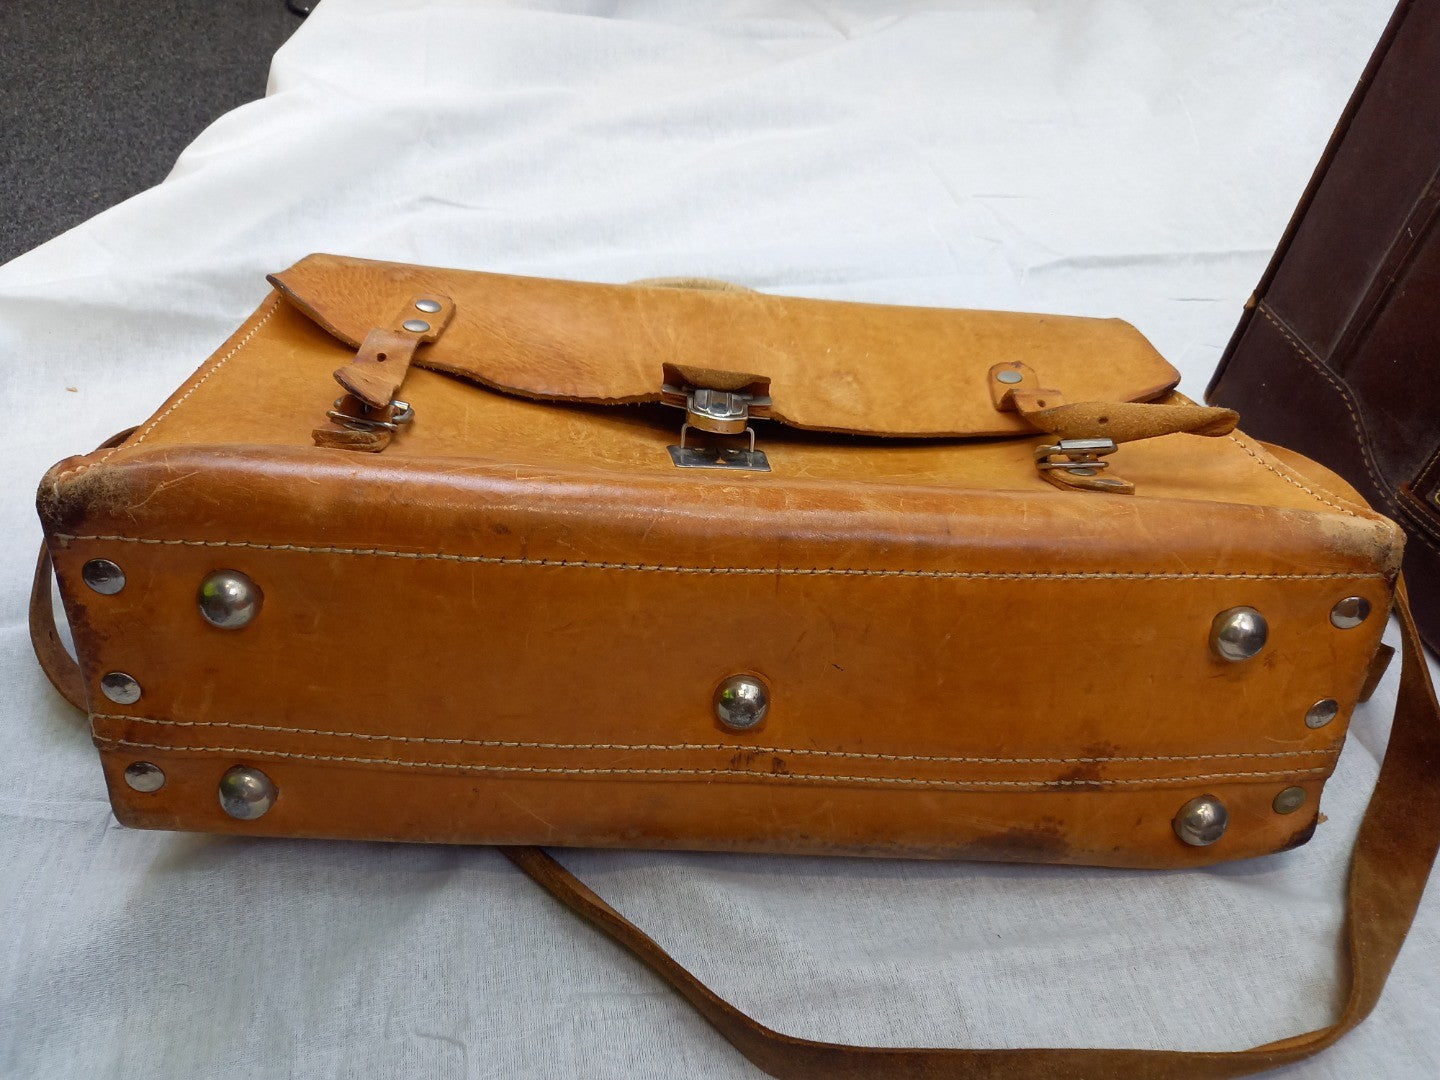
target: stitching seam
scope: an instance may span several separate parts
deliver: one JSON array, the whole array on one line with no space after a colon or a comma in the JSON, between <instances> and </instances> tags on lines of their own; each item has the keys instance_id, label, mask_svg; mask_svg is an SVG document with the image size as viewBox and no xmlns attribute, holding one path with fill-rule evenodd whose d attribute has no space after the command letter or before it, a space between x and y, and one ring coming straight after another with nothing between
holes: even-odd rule
<instances>
[{"instance_id":1,"label":"stitching seam","mask_svg":"<svg viewBox=\"0 0 1440 1080\"><path fill-rule=\"evenodd\" d=\"M1369 440L1363 424L1353 405L1349 389L1331 374L1271 311L1266 303L1262 301L1256 306L1264 318L1281 334L1296 354L1324 378L1340 394L1357 436L1366 470L1377 487L1388 496L1393 497L1393 489L1379 474L1370 455Z\"/></svg>"},{"instance_id":2,"label":"stitching seam","mask_svg":"<svg viewBox=\"0 0 1440 1080\"><path fill-rule=\"evenodd\" d=\"M964 579L1043 580L1091 579L1184 580L1197 579L1214 580L1346 580L1383 579L1383 574L1358 572L1136 572L1114 571L1080 572L1026 572L804 567L704 567L662 564L623 563L587 560L564 560L401 551L389 549L308 546L288 543L271 544L246 541L213 541L143 538L120 535L80 535L57 533L55 539L62 542L113 542L152 545L252 549L349 556L361 556L483 564L658 572L701 575L861 576Z\"/></svg>"},{"instance_id":3,"label":"stitching seam","mask_svg":"<svg viewBox=\"0 0 1440 1080\"><path fill-rule=\"evenodd\" d=\"M278 308L280 300L277 294L264 314L245 335L231 349L212 364L193 382L183 395L152 420L133 442L126 441L110 449L96 462L83 464L57 478L57 482L74 476L88 468L105 463L116 452L127 445L133 447L144 441L159 423L182 405L217 371L244 348L255 335L269 320Z\"/></svg>"},{"instance_id":4,"label":"stitching seam","mask_svg":"<svg viewBox=\"0 0 1440 1080\"><path fill-rule=\"evenodd\" d=\"M178 746L123 740L96 739L104 745L137 749L164 750L179 753L219 753L249 757L263 757L337 763L348 763L417 769L438 769L462 772L561 775L717 776L785 781L811 781L959 787L996 787L1040 789L1056 787L1109 788L1148 785L1169 785L1198 781L1293 777L1303 775L1327 774L1330 770L1324 767L1282 771L1246 771L1161 778L1143 778L1112 780L988 781L792 773L776 773L730 769L636 768L575 768L465 764L445 762L420 762L401 759L315 754L218 746Z\"/></svg>"},{"instance_id":5,"label":"stitching seam","mask_svg":"<svg viewBox=\"0 0 1440 1080\"><path fill-rule=\"evenodd\" d=\"M1317 492L1264 459L1244 441L1231 433L1227 438L1238 446L1259 464L1283 480L1315 498L1323 504L1352 517L1358 517L1354 510L1325 498Z\"/></svg>"},{"instance_id":6,"label":"stitching seam","mask_svg":"<svg viewBox=\"0 0 1440 1080\"><path fill-rule=\"evenodd\" d=\"M725 744L634 744L534 742L372 734L233 722L174 721L120 714L95 713L91 720L118 720L164 727L210 727L391 742L466 746L479 748L604 751L741 751L757 754L776 754L884 761L972 764L1085 764L1175 762L1241 759L1281 759L1322 755L1335 756L1339 751L1325 748L1297 751L1183 755L1088 757L1046 757L1022 758L891 754Z\"/></svg>"},{"instance_id":7,"label":"stitching seam","mask_svg":"<svg viewBox=\"0 0 1440 1080\"><path fill-rule=\"evenodd\" d=\"M1411 508L1408 502L1397 496L1395 500L1395 513L1398 518L1403 518L1405 535L1408 541L1418 541L1439 555L1440 547L1434 534L1434 528L1422 513ZM1411 498L1417 502L1424 502L1412 494Z\"/></svg>"},{"instance_id":8,"label":"stitching seam","mask_svg":"<svg viewBox=\"0 0 1440 1080\"><path fill-rule=\"evenodd\" d=\"M1413 486L1415 488L1423 488L1436 469L1440 467L1440 449L1438 449L1430 458L1416 479Z\"/></svg>"}]
</instances>

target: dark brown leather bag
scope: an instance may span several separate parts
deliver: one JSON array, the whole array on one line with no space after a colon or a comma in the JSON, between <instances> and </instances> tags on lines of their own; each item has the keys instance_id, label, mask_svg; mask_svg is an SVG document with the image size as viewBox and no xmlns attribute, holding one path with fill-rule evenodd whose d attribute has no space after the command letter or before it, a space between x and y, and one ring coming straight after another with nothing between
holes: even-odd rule
<instances>
[{"instance_id":1,"label":"dark brown leather bag","mask_svg":"<svg viewBox=\"0 0 1440 1080\"><path fill-rule=\"evenodd\" d=\"M1440 3L1404 1L1395 12L1233 337L1207 393L1208 400L1242 411L1247 429L1262 439L1292 448L1340 473L1408 533L1405 568L1418 626L1429 646L1440 649L1440 121Z\"/></svg>"},{"instance_id":2,"label":"dark brown leather bag","mask_svg":"<svg viewBox=\"0 0 1440 1080\"><path fill-rule=\"evenodd\" d=\"M1227 1077L1293 1062L1330 1044L1374 1006L1425 887L1440 819L1440 715L1397 579L1401 533L1333 472L1238 433L1232 411L1196 406L1173 391L1179 373L1122 321L822 302L730 290L562 282L317 255L271 277L276 291L146 423L103 449L56 464L37 498L46 536L30 617L37 655L60 691L89 716L116 815L129 826L245 834L498 844L527 874L656 969L753 1061L778 1076ZM1244 1052L879 1049L801 1041L763 1027L718 998L533 844L872 854L1185 868L1290 849L1309 839L1355 703L1366 695L1392 600L1405 633L1405 664L1391 744L1355 849L1347 924L1351 978L1345 1010L1334 1026ZM79 660L60 647L49 600L52 556Z\"/></svg>"}]
</instances>

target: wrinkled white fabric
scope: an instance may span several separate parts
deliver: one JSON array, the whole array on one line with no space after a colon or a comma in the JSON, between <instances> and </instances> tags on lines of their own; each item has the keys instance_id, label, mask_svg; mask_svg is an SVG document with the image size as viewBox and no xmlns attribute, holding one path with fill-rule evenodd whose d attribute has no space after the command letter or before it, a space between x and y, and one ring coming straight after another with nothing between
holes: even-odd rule
<instances>
[{"instance_id":1,"label":"wrinkled white fabric","mask_svg":"<svg viewBox=\"0 0 1440 1080\"><path fill-rule=\"evenodd\" d=\"M29 653L23 602L39 532L30 497L45 467L146 416L264 296L266 274L313 250L596 281L697 273L786 294L1119 316L1134 322L1185 372L1185 389L1199 395L1387 18L1390 0L1242 0L1182 5L1156 0L976 0L489 3L327 0L274 59L269 96L219 119L184 153L167 181L0 269L0 386L7 413L0 654L0 1075L18 1077L594 1077L749 1076L755 1072L667 989L486 849L234 839L129 831L112 820L84 723L46 686ZM1339 999L1338 931L1346 856L1386 738L1395 673L1357 717L1314 842L1292 853L1199 872L1149 873L988 865L633 853L566 853L563 860L733 1002L789 1033L867 1044L1240 1048L1331 1022ZM1440 1075L1440 890L1433 890L1375 1015L1336 1049L1283 1075L1310 1079ZM1104 664L1103 626L1086 662Z\"/></svg>"}]
</instances>

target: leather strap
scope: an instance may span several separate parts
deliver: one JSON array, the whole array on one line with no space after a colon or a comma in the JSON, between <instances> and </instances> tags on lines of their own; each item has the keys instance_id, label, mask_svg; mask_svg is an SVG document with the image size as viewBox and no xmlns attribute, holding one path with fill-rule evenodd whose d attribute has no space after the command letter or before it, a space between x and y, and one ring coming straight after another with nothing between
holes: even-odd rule
<instances>
[{"instance_id":1,"label":"leather strap","mask_svg":"<svg viewBox=\"0 0 1440 1080\"><path fill-rule=\"evenodd\" d=\"M399 391L418 346L436 341L444 331L454 313L455 305L449 297L439 293L417 295L405 304L389 326L372 328L349 363L335 370L334 377L341 387L373 409L382 409L389 405Z\"/></svg>"},{"instance_id":2,"label":"leather strap","mask_svg":"<svg viewBox=\"0 0 1440 1080\"><path fill-rule=\"evenodd\" d=\"M54 617L52 602L52 562L48 548L42 543L33 582L29 614L29 626L33 648L43 671L53 686L70 704L83 711L87 711L84 678L79 666L66 650L59 636Z\"/></svg>"},{"instance_id":3,"label":"leather strap","mask_svg":"<svg viewBox=\"0 0 1440 1080\"><path fill-rule=\"evenodd\" d=\"M1023 362L1009 361L992 366L987 373L987 382L996 411L1018 413L1036 429L1061 439L1109 438L1116 444L1181 433L1212 437L1227 435L1235 429L1240 415L1231 409L1195 405L1176 395L1179 400L1168 403L1144 402L1068 402L1062 390L1045 387L1040 374Z\"/></svg>"},{"instance_id":4,"label":"leather strap","mask_svg":"<svg viewBox=\"0 0 1440 1080\"><path fill-rule=\"evenodd\" d=\"M1184 404L1109 402L1089 402L1067 403L1055 400L1051 391L1015 391L1010 397L1016 411L1039 430L1063 439L1106 438L1122 443L1181 433L1210 437L1224 436L1234 430L1239 418L1233 410Z\"/></svg>"},{"instance_id":5,"label":"leather strap","mask_svg":"<svg viewBox=\"0 0 1440 1080\"><path fill-rule=\"evenodd\" d=\"M543 850L533 847L500 848L513 863L561 902L631 952L680 993L745 1057L772 1076L783 1078L965 1077L969 1080L1052 1080L1059 1078L1154 1080L1239 1077L1292 1063L1328 1047L1367 1016L1376 1003L1418 907L1440 840L1440 711L1402 582L1396 591L1396 608L1402 633L1403 670L1392 732L1377 784L1359 830L1351 862L1345 927L1350 978L1347 999L1339 1019L1331 1026L1247 1050L1228 1052L1193 1052L1121 1049L917 1049L853 1046L795 1038L765 1026L722 999Z\"/></svg>"},{"instance_id":6,"label":"leather strap","mask_svg":"<svg viewBox=\"0 0 1440 1080\"><path fill-rule=\"evenodd\" d=\"M66 650L58 632L54 617L52 597L52 560L47 546L42 542L33 581L29 611L29 628L33 648L43 671L56 690L75 708L88 713L84 676L79 666ZM117 447L133 434L135 427L130 427L110 437L97 447L96 451Z\"/></svg>"}]
</instances>

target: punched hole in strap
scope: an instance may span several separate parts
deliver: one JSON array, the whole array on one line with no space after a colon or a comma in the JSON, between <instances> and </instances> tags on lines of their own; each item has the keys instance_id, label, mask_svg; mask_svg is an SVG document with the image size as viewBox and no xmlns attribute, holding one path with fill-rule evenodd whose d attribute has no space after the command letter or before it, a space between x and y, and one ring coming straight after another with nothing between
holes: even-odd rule
<instances>
[{"instance_id":1,"label":"punched hole in strap","mask_svg":"<svg viewBox=\"0 0 1440 1080\"><path fill-rule=\"evenodd\" d=\"M409 299L387 326L378 326L369 330L351 361L333 372L334 378L347 393L325 413L331 425L317 428L311 434L316 446L372 452L383 450L395 434L414 419L415 408L397 396L418 349L439 339L454 315L455 305L449 297L436 293L421 293Z\"/></svg>"}]
</instances>

